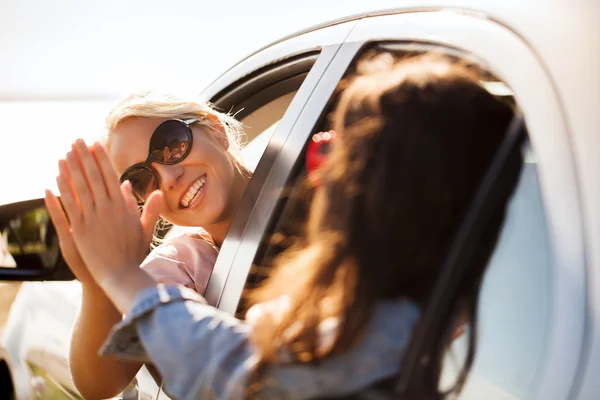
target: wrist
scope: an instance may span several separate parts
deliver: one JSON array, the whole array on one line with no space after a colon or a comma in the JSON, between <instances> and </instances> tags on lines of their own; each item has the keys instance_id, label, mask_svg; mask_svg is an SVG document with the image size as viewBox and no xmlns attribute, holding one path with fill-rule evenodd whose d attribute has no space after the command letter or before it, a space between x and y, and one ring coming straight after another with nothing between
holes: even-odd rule
<instances>
[{"instance_id":1,"label":"wrist","mask_svg":"<svg viewBox=\"0 0 600 400\"><path fill-rule=\"evenodd\" d=\"M79 281L81 282L82 290L83 294L95 297L106 297L106 294L105 294L103 289L102 288L97 282L92 280L91 282L85 282Z\"/></svg>"},{"instance_id":2,"label":"wrist","mask_svg":"<svg viewBox=\"0 0 600 400\"><path fill-rule=\"evenodd\" d=\"M117 273L109 273L97 282L107 296L121 313L126 314L132 307L138 293L147 288L155 286L156 282L143 270L137 267L133 268L125 268Z\"/></svg>"}]
</instances>

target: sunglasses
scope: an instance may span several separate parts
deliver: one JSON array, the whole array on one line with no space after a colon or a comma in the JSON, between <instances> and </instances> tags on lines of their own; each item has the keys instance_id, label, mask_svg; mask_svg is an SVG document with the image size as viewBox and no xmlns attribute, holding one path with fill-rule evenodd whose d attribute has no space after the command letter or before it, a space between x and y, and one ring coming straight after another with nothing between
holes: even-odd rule
<instances>
[{"instance_id":1,"label":"sunglasses","mask_svg":"<svg viewBox=\"0 0 600 400\"><path fill-rule=\"evenodd\" d=\"M127 180L131 183L134 194L140 205L145 203L148 196L155 190L159 189L159 180L157 172L151 167L151 163L156 163L164 165L172 165L180 162L185 159L191 149L193 141L193 137L190 125L198 121L197 119L184 120L170 119L160 124L153 133L150 139L148 157L144 162L137 163L127 168L120 178L121 183Z\"/></svg>"}]
</instances>

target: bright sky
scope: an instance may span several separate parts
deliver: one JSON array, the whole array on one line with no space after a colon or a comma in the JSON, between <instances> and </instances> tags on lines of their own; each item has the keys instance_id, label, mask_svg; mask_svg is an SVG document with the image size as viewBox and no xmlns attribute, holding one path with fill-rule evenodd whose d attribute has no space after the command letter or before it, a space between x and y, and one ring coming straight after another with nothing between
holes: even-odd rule
<instances>
[{"instance_id":1,"label":"bright sky","mask_svg":"<svg viewBox=\"0 0 600 400\"><path fill-rule=\"evenodd\" d=\"M107 0L100 2L69 0L5 0L0 2L0 135L4 155L0 160L0 205L30 197L41 197L43 186L53 185L57 159L64 155L74 138L96 139L101 135L106 114L118 99L138 90L155 90L178 93L197 94L228 68L260 48L287 35L317 24L368 11L392 9L409 4L422 5L421 0L378 0L374 2L362 0L304 0L300 3L270 0L233 0L225 1L177 0ZM24 142L35 147L35 158L22 157ZM496 4L497 0L436 0L439 4L451 2L482 2Z\"/></svg>"},{"instance_id":2,"label":"bright sky","mask_svg":"<svg viewBox=\"0 0 600 400\"><path fill-rule=\"evenodd\" d=\"M68 149L71 142L78 136L94 140L101 135L106 114L119 98L135 91L152 89L169 92L199 93L225 70L259 48L292 33L310 26L363 11L370 6L365 1L351 0L336 1L318 0L304 0L301 7L291 7L293 3L270 0L243 1L137 0L109 0L101 2L83 2L75 0L9 0L0 2L0 135L5 156L0 159L0 204L43 195L43 187L52 186L57 173L56 162ZM396 1L382 0L382 9L396 7Z\"/></svg>"},{"instance_id":3,"label":"bright sky","mask_svg":"<svg viewBox=\"0 0 600 400\"><path fill-rule=\"evenodd\" d=\"M356 13L366 8L367 2L355 0L304 0L301 4L270 0L243 1L239 0L222 1L172 0L168 2L153 0L110 0L99 2L84 2L73 0L58 0L50 2L38 0L8 0L0 3L0 53L3 61L0 65L0 99L29 97L98 96L106 97L119 96L141 88L199 91L228 67L260 47L288 34L312 25ZM383 5L395 6L398 2L382 1Z\"/></svg>"}]
</instances>

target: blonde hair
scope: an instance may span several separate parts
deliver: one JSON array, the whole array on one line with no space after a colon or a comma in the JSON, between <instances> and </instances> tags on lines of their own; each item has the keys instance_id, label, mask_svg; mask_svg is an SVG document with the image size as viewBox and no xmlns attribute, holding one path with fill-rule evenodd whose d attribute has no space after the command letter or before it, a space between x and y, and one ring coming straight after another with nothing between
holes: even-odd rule
<instances>
[{"instance_id":1,"label":"blonde hair","mask_svg":"<svg viewBox=\"0 0 600 400\"><path fill-rule=\"evenodd\" d=\"M105 148L110 148L110 139L118 125L123 121L130 118L157 118L186 120L191 119L197 119L196 125L201 126L218 140L219 135L225 134L229 143L227 151L228 155L241 174L248 180L252 173L244 164L241 152L243 135L242 124L229 114L220 112L214 109L210 103L202 101L196 98L187 98L153 92L141 92L129 96L122 100L111 110L106 119L106 128L107 132L104 141Z\"/></svg>"}]
</instances>

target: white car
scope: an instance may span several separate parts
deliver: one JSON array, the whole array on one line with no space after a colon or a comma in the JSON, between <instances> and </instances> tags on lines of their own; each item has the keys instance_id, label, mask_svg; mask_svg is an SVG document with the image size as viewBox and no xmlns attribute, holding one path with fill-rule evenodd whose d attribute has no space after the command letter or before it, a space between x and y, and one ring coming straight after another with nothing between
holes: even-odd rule
<instances>
[{"instance_id":1,"label":"white car","mask_svg":"<svg viewBox=\"0 0 600 400\"><path fill-rule=\"evenodd\" d=\"M304 173L305 143L322 127L336 87L345 74L351 72L357 56L368 50L402 56L433 50L474 61L490 72L484 84L496 95L510 97L523 111L529 136L527 163L511 205L502 236L485 277L479 311L480 339L473 369L461 399L600 399L600 156L600 111L600 2L594 0L514 1L441 0L430 5L426 0L408 0L396 9L377 10L372 3L364 14L345 18L294 34L257 51L224 73L202 93L221 109L233 111L246 126L249 143L245 153L256 170L225 240L206 293L207 300L231 314L243 309L242 292L261 278L251 270L272 250L267 240L286 218L288 200L281 195L283 187L293 186ZM70 378L67 361L70 328L80 299L80 284L76 281L54 282L25 282L16 298L0 344L0 398L80 398ZM9 233L5 236L17 265L0 269L0 280L65 280L70 276L63 262L51 257L55 250L51 227L41 229L44 244L34 261L23 256L27 242L20 246ZM24 220L23 213L43 204L35 200L0 206L0 229L5 230L11 221ZM122 398L155 398L159 389L144 369ZM14 162L9 158L0 160L2 172ZM463 344L459 339L453 350L460 352ZM13 231L25 225L13 222Z\"/></svg>"}]
</instances>

